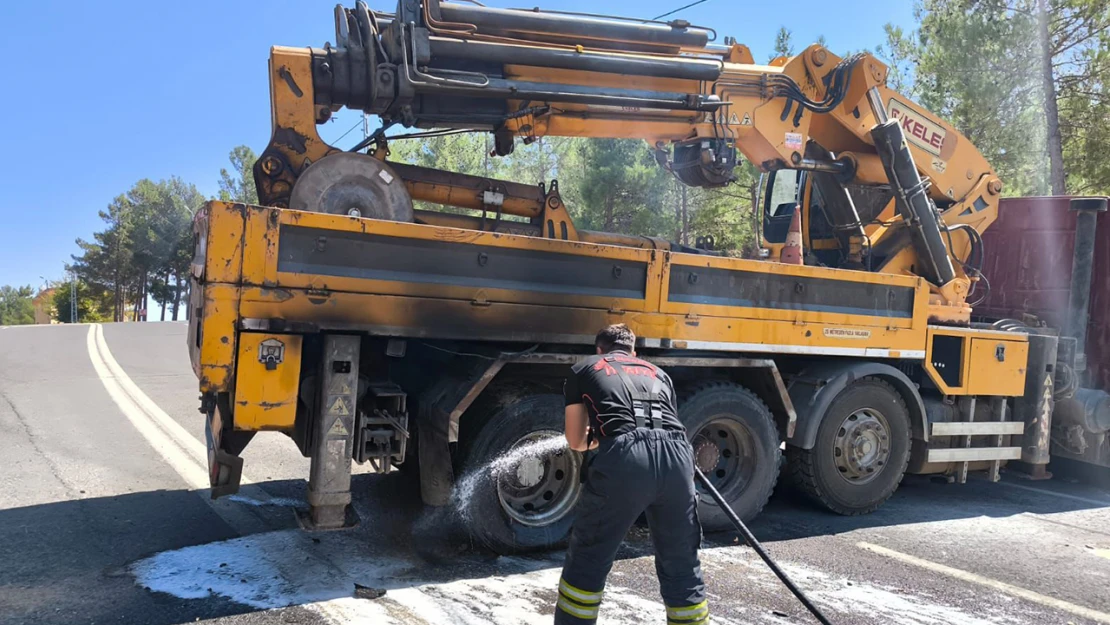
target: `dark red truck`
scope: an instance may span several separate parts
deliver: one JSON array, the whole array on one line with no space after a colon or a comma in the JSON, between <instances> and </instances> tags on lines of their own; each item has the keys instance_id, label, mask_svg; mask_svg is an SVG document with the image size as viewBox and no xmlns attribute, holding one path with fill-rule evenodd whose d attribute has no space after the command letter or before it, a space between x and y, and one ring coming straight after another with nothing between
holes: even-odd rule
<instances>
[{"instance_id":1,"label":"dark red truck","mask_svg":"<svg viewBox=\"0 0 1110 625\"><path fill-rule=\"evenodd\" d=\"M983 234L985 253L983 272L989 282L989 294L974 310L979 322L1012 329L1028 326L1030 332L1059 332L1061 337L1055 370L1054 407L1049 416L1052 468L1110 468L1110 395L1106 391L1110 390L1110 218L1105 197L1027 197L1002 199L997 222ZM1105 479L1108 472L1101 469L1090 472Z\"/></svg>"}]
</instances>

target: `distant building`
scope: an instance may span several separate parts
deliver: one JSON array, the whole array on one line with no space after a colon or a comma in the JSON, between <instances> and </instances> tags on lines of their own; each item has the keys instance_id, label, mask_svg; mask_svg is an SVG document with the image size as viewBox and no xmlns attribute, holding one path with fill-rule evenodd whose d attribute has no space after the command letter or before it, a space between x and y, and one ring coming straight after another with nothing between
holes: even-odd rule
<instances>
[{"instance_id":1,"label":"distant building","mask_svg":"<svg viewBox=\"0 0 1110 625\"><path fill-rule=\"evenodd\" d=\"M56 323L56 313L53 302L54 296L56 289L52 287L41 290L32 300L34 311L34 324L49 324Z\"/></svg>"}]
</instances>

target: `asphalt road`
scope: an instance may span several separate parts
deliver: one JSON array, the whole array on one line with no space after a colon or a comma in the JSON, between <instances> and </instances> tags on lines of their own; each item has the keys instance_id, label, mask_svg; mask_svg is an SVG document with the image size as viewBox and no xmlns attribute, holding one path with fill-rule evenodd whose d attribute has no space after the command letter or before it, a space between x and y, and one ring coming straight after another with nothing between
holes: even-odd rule
<instances>
[{"instance_id":1,"label":"asphalt road","mask_svg":"<svg viewBox=\"0 0 1110 625\"><path fill-rule=\"evenodd\" d=\"M562 554L492 559L458 536L432 544L411 532L422 511L407 477L357 474L353 486L362 523L353 530L308 535L297 528L292 511L303 503L308 463L282 434L259 435L245 453L247 486L234 499L213 502L206 496L202 420L196 409L196 384L187 359L183 323L0 328L0 624L145 623L415 623L419 624L549 623ZM924 478L908 478L893 499L877 513L857 519L825 514L780 492L751 529L836 623L848 625L903 623L914 625L1026 625L1110 623L1110 492L1064 481L1030 482L1007 475L1003 483L940 484ZM812 622L748 549L728 534L709 536L702 553L715 623L791 624ZM601 623L665 623L647 536L637 528L616 562L604 600ZM378 599L354 598L356 583L386 593Z\"/></svg>"}]
</instances>

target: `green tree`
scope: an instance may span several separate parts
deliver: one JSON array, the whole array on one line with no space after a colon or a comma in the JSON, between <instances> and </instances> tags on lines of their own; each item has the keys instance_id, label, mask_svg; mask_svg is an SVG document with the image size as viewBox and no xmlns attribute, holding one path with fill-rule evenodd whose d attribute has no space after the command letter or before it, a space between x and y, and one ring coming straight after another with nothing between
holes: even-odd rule
<instances>
[{"instance_id":1,"label":"green tree","mask_svg":"<svg viewBox=\"0 0 1110 625\"><path fill-rule=\"evenodd\" d=\"M186 287L189 259L192 246L192 218L204 199L194 186L176 178L162 181L140 180L125 194L117 197L101 215L107 226L103 231L94 234L92 241L77 240L83 252L74 258L74 268L81 280L97 290L106 290L112 293L112 320L123 321L127 305L133 306L134 313L145 307L151 284L155 281L173 289L164 302L172 303L175 314Z\"/></svg>"},{"instance_id":2,"label":"green tree","mask_svg":"<svg viewBox=\"0 0 1110 625\"><path fill-rule=\"evenodd\" d=\"M912 56L916 64L916 94L924 106L950 122L968 138L993 165L1006 184L1006 193L1020 195L1043 193L1046 189L1043 113L1039 101L1040 84L1030 64L1029 46L1035 41L1035 21L1031 14L1015 12L971 0L925 0L917 10L921 18L919 32L904 34L902 39L888 43L889 51ZM888 31L888 38L898 32Z\"/></svg>"},{"instance_id":3,"label":"green tree","mask_svg":"<svg viewBox=\"0 0 1110 625\"><path fill-rule=\"evenodd\" d=\"M233 148L229 155L231 170L224 168L220 170L219 188L218 199L225 201L258 204L258 197L253 175L253 167L258 157L249 146L240 145Z\"/></svg>"},{"instance_id":4,"label":"green tree","mask_svg":"<svg viewBox=\"0 0 1110 625\"><path fill-rule=\"evenodd\" d=\"M112 321L122 321L130 287L134 279L131 263L133 255L130 244L130 217L132 202L126 195L119 195L99 215L106 226L104 230L93 234L93 240L76 239L77 244L82 251L80 255L73 256L74 269L83 281L112 292Z\"/></svg>"},{"instance_id":5,"label":"green tree","mask_svg":"<svg viewBox=\"0 0 1110 625\"><path fill-rule=\"evenodd\" d=\"M983 152L1004 178L1007 194L1102 192L1110 191L1110 168L1105 120L1110 113L1110 103L1105 86L1110 75L1110 5L1104 0L923 0L916 8L921 21L919 31L904 34L888 28L888 42L880 56L915 65L913 90L923 104L950 121Z\"/></svg>"},{"instance_id":6,"label":"green tree","mask_svg":"<svg viewBox=\"0 0 1110 625\"><path fill-rule=\"evenodd\" d=\"M875 56L887 63L889 68L887 79L888 86L898 92L912 98L916 96L914 78L914 67L918 51L916 41L911 33L907 33L902 27L888 23L884 25L885 42L877 46L874 51Z\"/></svg>"},{"instance_id":7,"label":"green tree","mask_svg":"<svg viewBox=\"0 0 1110 625\"><path fill-rule=\"evenodd\" d=\"M1110 91L1106 88L1110 77L1110 4L1104 0L1039 0L1037 10L1041 76L1050 167L1050 182L1053 193L1110 193L1110 133L1106 128L1106 120L1110 118Z\"/></svg>"},{"instance_id":8,"label":"green tree","mask_svg":"<svg viewBox=\"0 0 1110 625\"><path fill-rule=\"evenodd\" d=\"M417 165L473 175L494 175L499 164L497 159L487 156L492 144L484 133L465 133L416 139L397 139L389 143L390 159Z\"/></svg>"},{"instance_id":9,"label":"green tree","mask_svg":"<svg viewBox=\"0 0 1110 625\"><path fill-rule=\"evenodd\" d=\"M773 48L773 52L769 57L769 61L779 57L788 57L794 55L794 49L792 41L792 32L784 26L780 26L780 28L776 34L775 41Z\"/></svg>"},{"instance_id":10,"label":"green tree","mask_svg":"<svg viewBox=\"0 0 1110 625\"><path fill-rule=\"evenodd\" d=\"M527 145L520 141L513 153L505 157L489 157L492 141L488 135L476 133L397 141L390 143L391 159L418 165L528 184L550 183L554 179L562 180L558 190L579 228L663 237L691 245L701 236L712 235L718 249L748 250L754 243L752 209L758 176L755 168L746 163L737 169L737 183L725 189L700 189L685 187L656 163L649 144L638 140L592 139L557 137L541 137ZM453 210L445 207L424 207L439 210Z\"/></svg>"},{"instance_id":11,"label":"green tree","mask_svg":"<svg viewBox=\"0 0 1110 625\"><path fill-rule=\"evenodd\" d=\"M5 285L0 287L0 326L34 324L34 311L33 302L34 292L31 286L16 287Z\"/></svg>"},{"instance_id":12,"label":"green tree","mask_svg":"<svg viewBox=\"0 0 1110 625\"><path fill-rule=\"evenodd\" d=\"M623 139L595 139L581 144L580 155L586 166L579 183L580 204L575 215L579 228L657 236L669 236L674 227L672 176L658 165L643 141Z\"/></svg>"},{"instance_id":13,"label":"green tree","mask_svg":"<svg viewBox=\"0 0 1110 625\"><path fill-rule=\"evenodd\" d=\"M85 323L113 320L114 310L113 294L109 291L83 282L78 280L76 289L77 297L77 321ZM76 321L71 317L73 285L72 281L65 281L54 284L55 290L53 297L53 304L59 323L72 323Z\"/></svg>"}]
</instances>

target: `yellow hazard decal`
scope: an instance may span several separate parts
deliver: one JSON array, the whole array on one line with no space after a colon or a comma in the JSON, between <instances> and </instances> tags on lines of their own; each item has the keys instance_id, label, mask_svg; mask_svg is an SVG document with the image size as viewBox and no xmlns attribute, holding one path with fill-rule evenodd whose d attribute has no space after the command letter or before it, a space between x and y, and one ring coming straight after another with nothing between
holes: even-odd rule
<instances>
[{"instance_id":1,"label":"yellow hazard decal","mask_svg":"<svg viewBox=\"0 0 1110 625\"><path fill-rule=\"evenodd\" d=\"M347 398L342 396L337 396L330 404L327 413L330 416L349 416L351 413Z\"/></svg>"},{"instance_id":2,"label":"yellow hazard decal","mask_svg":"<svg viewBox=\"0 0 1110 625\"><path fill-rule=\"evenodd\" d=\"M334 377L327 392L330 394L337 395L344 395L351 394L351 389L345 377Z\"/></svg>"},{"instance_id":3,"label":"yellow hazard decal","mask_svg":"<svg viewBox=\"0 0 1110 625\"><path fill-rule=\"evenodd\" d=\"M348 431L341 420L337 419L329 430L328 433L329 436L335 435L338 436L348 436Z\"/></svg>"}]
</instances>

